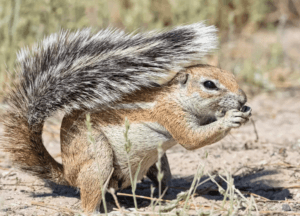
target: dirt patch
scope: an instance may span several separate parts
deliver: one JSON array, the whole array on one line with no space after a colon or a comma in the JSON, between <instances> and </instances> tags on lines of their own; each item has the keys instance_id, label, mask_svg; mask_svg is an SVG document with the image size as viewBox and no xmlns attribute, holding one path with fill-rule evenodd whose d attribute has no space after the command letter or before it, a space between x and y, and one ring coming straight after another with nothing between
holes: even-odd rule
<instances>
[{"instance_id":1,"label":"dirt patch","mask_svg":"<svg viewBox=\"0 0 300 216\"><path fill-rule=\"evenodd\" d=\"M239 129L233 131L226 138L215 144L193 151L188 151L178 145L167 152L173 176L172 185L163 199L174 200L177 194L189 188L198 165L205 167L201 182L208 178L207 172L212 175L217 174L216 180L225 190L227 185L218 175L225 176L230 173L233 177L235 186L246 195L253 192L259 211L265 210L274 212L288 210L295 212L300 212L300 201L299 182L300 174L299 170L300 134L300 90L277 92L270 94L261 94L250 99L248 104L253 108L253 121L256 127L256 132L251 122ZM52 184L20 172L13 168L4 153L0 153L0 215L57 215L72 214L72 211L80 212L80 197L77 189ZM197 188L194 202L203 205L222 204L223 196L219 193L216 183L208 181ZM56 159L60 162L59 127L59 117L49 119L45 127L44 137L47 148ZM137 195L151 196L150 187L151 182L146 180L138 185ZM128 209L133 208L132 198L128 197L118 196L119 204ZM139 208L146 209L150 205L150 201L145 199L138 199ZM108 196L108 202L114 207L112 197ZM123 193L131 193L129 188ZM42 202L45 206L39 206Z\"/></svg>"}]
</instances>

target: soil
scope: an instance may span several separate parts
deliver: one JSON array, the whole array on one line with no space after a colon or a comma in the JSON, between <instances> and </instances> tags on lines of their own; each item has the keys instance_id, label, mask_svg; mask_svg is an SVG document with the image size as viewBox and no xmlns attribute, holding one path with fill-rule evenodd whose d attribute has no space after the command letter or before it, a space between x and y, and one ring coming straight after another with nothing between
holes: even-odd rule
<instances>
[{"instance_id":1,"label":"soil","mask_svg":"<svg viewBox=\"0 0 300 216\"><path fill-rule=\"evenodd\" d=\"M238 129L232 130L230 134L218 143L193 151L188 151L178 145L167 151L173 177L171 186L164 197L167 201L176 199L176 195L183 191L187 191L190 187L198 166L204 171L200 181L209 180L197 187L193 202L207 209L220 206L224 197L220 193L216 184L209 179L209 174L215 176L215 180L226 190L227 184L221 177L227 178L231 175L234 181L235 187L241 191L248 200L251 193L261 214L268 213L284 214L285 213L300 212L300 167L298 158L300 154L300 89L294 89L282 91L278 91L271 93L262 93L249 99L248 105L252 107L253 113L252 121ZM20 172L12 167L6 155L0 151L0 215L72 215L76 212L81 212L79 191L73 188L53 184ZM45 126L44 139L46 147L55 158L60 162L59 126L60 116L56 116L47 121ZM146 179L138 184L136 194L151 197L150 187L151 181ZM120 204L124 209L129 210L134 208L132 198L118 195L117 197ZM140 210L145 211L149 210L150 200L139 198L138 203ZM112 196L107 195L108 207L112 214L117 214ZM132 189L126 189L121 192L130 194ZM246 208L240 207L241 215ZM156 189L153 196L157 196Z\"/></svg>"}]
</instances>

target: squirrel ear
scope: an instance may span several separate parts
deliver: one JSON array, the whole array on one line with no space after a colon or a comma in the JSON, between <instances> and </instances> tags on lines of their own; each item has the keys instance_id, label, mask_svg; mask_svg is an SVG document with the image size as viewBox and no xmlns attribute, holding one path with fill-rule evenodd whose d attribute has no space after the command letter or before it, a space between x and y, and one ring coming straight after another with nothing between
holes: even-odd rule
<instances>
[{"instance_id":1,"label":"squirrel ear","mask_svg":"<svg viewBox=\"0 0 300 216\"><path fill-rule=\"evenodd\" d=\"M189 78L189 74L187 73L182 73L180 74L179 74L177 78L180 84L182 85L186 85L187 81L188 83Z\"/></svg>"}]
</instances>

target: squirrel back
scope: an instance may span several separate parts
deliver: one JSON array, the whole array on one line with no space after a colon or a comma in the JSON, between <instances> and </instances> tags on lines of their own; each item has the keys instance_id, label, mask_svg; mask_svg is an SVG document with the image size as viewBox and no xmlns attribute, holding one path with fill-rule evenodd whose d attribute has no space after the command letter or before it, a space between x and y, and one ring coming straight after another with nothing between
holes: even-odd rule
<instances>
[{"instance_id":1,"label":"squirrel back","mask_svg":"<svg viewBox=\"0 0 300 216\"><path fill-rule=\"evenodd\" d=\"M72 33L65 31L51 35L38 44L34 46L32 50L24 49L19 52L18 57L20 69L20 84L11 95L11 101L27 101L22 106L23 111L27 116L29 124L33 126L43 121L55 111L59 109L69 112L74 109L86 109L90 110L109 106L121 99L123 95L131 93L143 87L153 87L162 85L172 79L183 68L199 62L203 56L216 47L216 29L212 26L206 27L202 22L190 25L178 27L170 31L159 33L152 32L133 35L116 30L107 29L99 32L94 35L87 29ZM18 98L14 99L17 94Z\"/></svg>"},{"instance_id":2,"label":"squirrel back","mask_svg":"<svg viewBox=\"0 0 300 216\"><path fill-rule=\"evenodd\" d=\"M8 101L10 108L4 118L4 134L1 139L2 147L7 152L11 153L11 158L21 169L45 179L49 179L59 184L67 184L63 177L63 166L55 161L44 147L42 139L42 130L45 119L58 110L69 112L76 110L92 110L112 108L123 98L142 88L154 88L162 86L168 83L183 69L197 63L210 51L216 48L217 43L216 30L213 26L207 27L202 22L190 25L181 26L168 31L158 33L154 32L134 34L126 34L122 31L107 29L94 34L88 29L75 32L63 31L49 36L40 43L35 45L32 50L24 49L18 53L18 63L19 79L14 90L8 95Z\"/></svg>"}]
</instances>

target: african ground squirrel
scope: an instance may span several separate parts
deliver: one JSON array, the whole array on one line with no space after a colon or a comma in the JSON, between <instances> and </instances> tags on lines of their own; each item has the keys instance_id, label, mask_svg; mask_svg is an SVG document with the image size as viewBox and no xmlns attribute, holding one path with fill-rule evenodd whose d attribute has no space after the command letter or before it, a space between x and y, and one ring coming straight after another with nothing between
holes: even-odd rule
<instances>
[{"instance_id":1,"label":"african ground squirrel","mask_svg":"<svg viewBox=\"0 0 300 216\"><path fill-rule=\"evenodd\" d=\"M56 183L74 186L80 188L82 207L86 212L92 212L98 209L101 199L100 182L108 182L108 187L119 189L128 187L130 183L125 147L124 128L125 116L132 125L128 135L132 145L130 153L130 162L133 175L142 160L138 180L147 174L151 180L156 181L157 146L160 142L164 151L178 143L190 151L216 142L224 137L233 128L239 127L249 119L252 110L241 110L247 99L231 73L211 66L198 64L204 55L217 47L216 29L212 26L207 27L203 23L181 26L168 31L133 34L126 34L121 31L107 29L94 34L87 29L72 33L65 31L51 35L31 49L23 49L18 54L18 65L19 79L7 99L10 106L4 118L4 134L1 138L2 148L9 153L13 162L22 170L44 179L48 179ZM43 146L42 133L44 120L58 110L66 111L61 128L61 146L62 164L55 161ZM96 149L87 140L87 128L85 122L87 113L91 113L91 120ZM167 184L171 176L166 154L162 158L164 177L162 183ZM100 171L96 168L99 161Z\"/></svg>"}]
</instances>

